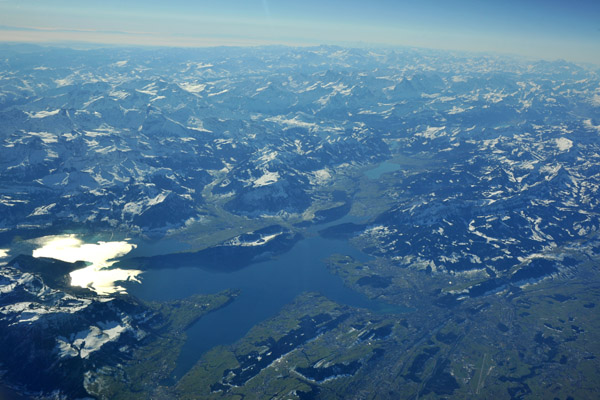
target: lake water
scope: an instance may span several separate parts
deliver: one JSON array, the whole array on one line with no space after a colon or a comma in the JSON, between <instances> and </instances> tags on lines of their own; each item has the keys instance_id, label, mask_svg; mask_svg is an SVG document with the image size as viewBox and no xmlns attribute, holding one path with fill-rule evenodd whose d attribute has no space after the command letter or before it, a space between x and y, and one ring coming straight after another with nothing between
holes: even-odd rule
<instances>
[{"instance_id":1,"label":"lake water","mask_svg":"<svg viewBox=\"0 0 600 400\"><path fill-rule=\"evenodd\" d=\"M71 286L90 287L100 294L109 294L125 290L120 286L116 283L130 279L135 281L141 271L129 269L110 268L118 259L128 253L137 246L127 240L117 241L105 241L99 240L91 243L73 234L44 236L30 241L37 246L32 252L33 257L45 257L57 259L68 262L84 261L90 264L86 267L75 271L70 272Z\"/></svg>"},{"instance_id":2,"label":"lake water","mask_svg":"<svg viewBox=\"0 0 600 400\"><path fill-rule=\"evenodd\" d=\"M87 269L92 269L96 290L105 287L107 291L120 290L120 284L131 294L145 300L165 301L184 298L199 293L217 293L227 289L238 289L241 293L232 303L201 318L186 330L187 338L170 381L175 382L191 369L204 353L216 346L232 344L243 337L253 326L274 316L297 296L305 292L316 292L337 303L383 313L407 312L411 310L368 299L364 295L345 286L340 277L329 273L323 260L334 254L348 255L360 261L368 261L368 256L349 245L346 241L322 238L317 234L320 229L346 222L364 222L362 218L346 215L338 219L310 227L305 231L308 236L296 242L290 250L275 257L245 266L242 260L236 269L235 261L229 261L232 265L223 266L229 272L218 272L201 268L200 260L193 256L183 259L177 256L179 252L187 250L187 245L174 241L162 241L158 243L132 243L128 238L96 237L71 234L41 237L24 242L24 247L35 256L53 257L67 261L86 260L91 264ZM163 253L160 260L166 268L157 268L155 264L145 272L128 269L128 261L135 257L148 257ZM122 271L133 274L141 279L141 284L133 281L119 282L126 277L111 275L104 286L100 285L99 274L110 275ZM0 398L17 398L13 392L0 386ZM125 270L112 267L117 258ZM5 258L10 255L3 251L0 255Z\"/></svg>"},{"instance_id":3,"label":"lake water","mask_svg":"<svg viewBox=\"0 0 600 400\"><path fill-rule=\"evenodd\" d=\"M382 174L397 171L403 168L398 164L387 161L381 163L375 168L369 170L363 173L370 179L378 179Z\"/></svg>"},{"instance_id":4,"label":"lake water","mask_svg":"<svg viewBox=\"0 0 600 400\"><path fill-rule=\"evenodd\" d=\"M295 297L304 292L319 292L329 299L339 303L357 307L367 308L376 312L405 312L405 309L369 299L365 296L346 287L338 276L330 274L322 260L335 253L349 255L364 262L368 257L342 241L311 237L299 241L290 251L271 260L256 263L237 271L226 273L211 272L195 267L187 267L150 270L142 273L142 285L128 284L128 292L145 300L169 300L182 298L198 293L216 293L226 289L241 289L241 294L237 299L225 307L209 314L200 319L187 330L188 339L183 348L173 375L173 380L180 378L199 360L203 353L218 345L228 345L240 339L256 324L276 315L283 306L292 302Z\"/></svg>"},{"instance_id":5,"label":"lake water","mask_svg":"<svg viewBox=\"0 0 600 400\"><path fill-rule=\"evenodd\" d=\"M3 385L4 384L0 383L0 400L28 400L33 399L20 394L8 387Z\"/></svg>"},{"instance_id":6,"label":"lake water","mask_svg":"<svg viewBox=\"0 0 600 400\"><path fill-rule=\"evenodd\" d=\"M253 263L245 266L243 259L236 265L237 259L230 257L227 265L222 266L229 272L217 272L201 268L201 259L192 253L182 259L177 253L189 249L186 245L169 239L158 243L132 243L126 238L85 237L75 234L48 236L31 240L26 243L33 255L57 258L67 261L84 260L90 262L90 266L71 274L86 272L86 279L92 279L97 290L105 289L109 293L126 288L129 293L142 299L161 301L180 299L199 293L217 293L227 289L238 289L241 293L232 303L201 318L187 330L187 338L170 381L175 381L189 371L205 352L216 346L232 344L243 337L253 326L275 315L303 292L317 292L340 304L369 309L374 312L391 313L406 312L410 310L369 299L364 295L345 286L340 277L330 274L323 260L334 254L349 255L360 261L366 261L370 258L344 241L322 238L317 234L320 229L346 222L365 222L348 214L336 220L310 227L306 231L308 237L297 241L290 250L271 259ZM150 257L161 253L159 269L156 265L156 259L148 258L146 262L153 263L152 267L144 272L129 269L128 261L136 257ZM111 267L117 258L124 269ZM132 281L122 282L129 274L133 274ZM136 276L141 279L141 284L133 281Z\"/></svg>"}]
</instances>

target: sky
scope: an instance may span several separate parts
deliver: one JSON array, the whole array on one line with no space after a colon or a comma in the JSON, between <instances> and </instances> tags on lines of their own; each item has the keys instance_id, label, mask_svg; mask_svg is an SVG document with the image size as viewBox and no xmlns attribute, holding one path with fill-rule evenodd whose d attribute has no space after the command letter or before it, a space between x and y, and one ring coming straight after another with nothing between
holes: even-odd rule
<instances>
[{"instance_id":1,"label":"sky","mask_svg":"<svg viewBox=\"0 0 600 400\"><path fill-rule=\"evenodd\" d=\"M600 64L600 0L369 0L292 0L106 0L100 1L78 0L0 0L0 42L63 43L102 43L106 44L192 47L222 45L266 45L270 44L303 45L335 44L346 46L385 45L512 54L551 60L556 59Z\"/></svg>"}]
</instances>

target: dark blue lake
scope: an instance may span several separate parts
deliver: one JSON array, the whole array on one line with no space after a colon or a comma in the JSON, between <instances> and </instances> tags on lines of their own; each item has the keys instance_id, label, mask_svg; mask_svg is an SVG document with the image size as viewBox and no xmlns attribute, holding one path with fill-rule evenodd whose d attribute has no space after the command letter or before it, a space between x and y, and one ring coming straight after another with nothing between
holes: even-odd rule
<instances>
[{"instance_id":1,"label":"dark blue lake","mask_svg":"<svg viewBox=\"0 0 600 400\"><path fill-rule=\"evenodd\" d=\"M340 278L329 273L322 260L335 253L347 255L364 261L369 258L343 241L324 239L320 237L311 237L298 241L291 250L273 259L252 264L236 271L224 273L206 271L196 266L192 267L183 265L179 269L169 265L164 269L152 269L142 274L142 284L129 284L128 289L131 294L147 300L166 300L179 299L198 293L216 293L226 289L238 289L242 292L237 299L225 307L203 317L187 330L188 339L177 362L177 367L173 374L174 379L180 378L197 362L203 353L216 346L231 344L243 337L254 325L277 314L281 308L303 292L318 292L336 302L356 307L367 308L376 312L403 312L407 310L371 300L365 296L346 287Z\"/></svg>"},{"instance_id":2,"label":"dark blue lake","mask_svg":"<svg viewBox=\"0 0 600 400\"><path fill-rule=\"evenodd\" d=\"M3 400L28 400L31 398L25 397L26 396L20 394L6 386L0 383L0 399Z\"/></svg>"}]
</instances>

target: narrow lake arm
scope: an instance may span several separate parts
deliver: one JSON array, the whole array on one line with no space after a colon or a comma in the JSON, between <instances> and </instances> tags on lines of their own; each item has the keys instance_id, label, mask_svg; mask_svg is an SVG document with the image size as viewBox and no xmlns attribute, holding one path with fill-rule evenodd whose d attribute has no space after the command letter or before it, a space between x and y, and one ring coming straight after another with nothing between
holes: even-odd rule
<instances>
[{"instance_id":1,"label":"narrow lake arm","mask_svg":"<svg viewBox=\"0 0 600 400\"><path fill-rule=\"evenodd\" d=\"M239 295L239 291L228 290L215 294L198 294L184 299L165 302L143 302L154 314L146 337L136 345L124 362L110 367L106 366L88 373L86 390L102 399L140 399L169 397L171 381L170 376L176 365L176 360L187 338L185 331L189 326L205 315L228 305Z\"/></svg>"}]
</instances>

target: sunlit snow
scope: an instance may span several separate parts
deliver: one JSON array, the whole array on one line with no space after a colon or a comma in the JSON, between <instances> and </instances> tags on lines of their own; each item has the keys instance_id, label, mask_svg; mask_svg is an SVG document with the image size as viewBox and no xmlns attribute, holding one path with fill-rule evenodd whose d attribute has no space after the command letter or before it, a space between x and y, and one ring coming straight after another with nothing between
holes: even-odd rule
<instances>
[{"instance_id":1,"label":"sunlit snow","mask_svg":"<svg viewBox=\"0 0 600 400\"><path fill-rule=\"evenodd\" d=\"M203 92L207 85L202 83L200 83L184 82L179 84L179 87L184 90L191 93L198 93Z\"/></svg>"},{"instance_id":2,"label":"sunlit snow","mask_svg":"<svg viewBox=\"0 0 600 400\"><path fill-rule=\"evenodd\" d=\"M58 114L60 111L58 108L57 110L49 111L42 111L30 113L26 113L30 116L28 117L38 119Z\"/></svg>"},{"instance_id":3,"label":"sunlit snow","mask_svg":"<svg viewBox=\"0 0 600 400\"><path fill-rule=\"evenodd\" d=\"M118 340L122 333L130 329L130 326L122 326L116 321L109 322L99 322L97 326L90 326L89 329L79 332L75 336L73 343L69 343L65 337L57 337L57 348L61 358L66 358L79 356L84 359L89 358L90 354L100 349L105 344L109 342Z\"/></svg>"},{"instance_id":4,"label":"sunlit snow","mask_svg":"<svg viewBox=\"0 0 600 400\"><path fill-rule=\"evenodd\" d=\"M555 139L557 147L562 151L566 151L570 149L572 147L573 143L572 141L566 138L557 138L559 139Z\"/></svg>"},{"instance_id":5,"label":"sunlit snow","mask_svg":"<svg viewBox=\"0 0 600 400\"><path fill-rule=\"evenodd\" d=\"M254 187L258 187L270 185L278 181L279 177L280 177L278 172L273 172L267 171L264 175L254 181L253 184Z\"/></svg>"},{"instance_id":6,"label":"sunlit snow","mask_svg":"<svg viewBox=\"0 0 600 400\"><path fill-rule=\"evenodd\" d=\"M280 235L282 233L277 233L272 235L262 236L258 239L251 241L242 241L239 236L227 242L227 245L233 246L250 247L256 246L260 246L264 245Z\"/></svg>"},{"instance_id":7,"label":"sunlit snow","mask_svg":"<svg viewBox=\"0 0 600 400\"><path fill-rule=\"evenodd\" d=\"M39 137L42 141L44 144L48 144L57 143L59 138L55 135L51 133L45 132L27 132L27 135Z\"/></svg>"}]
</instances>

